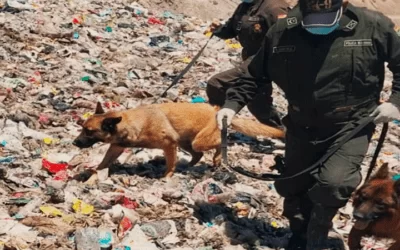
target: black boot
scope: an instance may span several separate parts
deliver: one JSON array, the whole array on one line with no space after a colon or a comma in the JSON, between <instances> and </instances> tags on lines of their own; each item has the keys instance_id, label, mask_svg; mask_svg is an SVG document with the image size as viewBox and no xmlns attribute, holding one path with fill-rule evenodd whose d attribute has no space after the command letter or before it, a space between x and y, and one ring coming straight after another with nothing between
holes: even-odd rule
<instances>
[{"instance_id":1,"label":"black boot","mask_svg":"<svg viewBox=\"0 0 400 250\"><path fill-rule=\"evenodd\" d=\"M333 225L332 220L336 214L339 208L325 207L319 204L315 204L313 208L310 220L307 231L307 250L340 250L344 249L344 242L339 238L337 233L335 238L329 238L328 236L330 231L334 232L332 228Z\"/></svg>"},{"instance_id":2,"label":"black boot","mask_svg":"<svg viewBox=\"0 0 400 250\"><path fill-rule=\"evenodd\" d=\"M307 228L308 222L310 218L310 215L312 204L306 195L303 197L294 197L286 198L284 202L284 211L283 215L288 218L290 224L290 228L292 232L292 235L287 246L286 250L305 250L307 243Z\"/></svg>"},{"instance_id":3,"label":"black boot","mask_svg":"<svg viewBox=\"0 0 400 250\"><path fill-rule=\"evenodd\" d=\"M290 239L288 245L285 249L286 250L305 250L306 248L307 242L306 233L304 232L293 232L293 234Z\"/></svg>"}]
</instances>

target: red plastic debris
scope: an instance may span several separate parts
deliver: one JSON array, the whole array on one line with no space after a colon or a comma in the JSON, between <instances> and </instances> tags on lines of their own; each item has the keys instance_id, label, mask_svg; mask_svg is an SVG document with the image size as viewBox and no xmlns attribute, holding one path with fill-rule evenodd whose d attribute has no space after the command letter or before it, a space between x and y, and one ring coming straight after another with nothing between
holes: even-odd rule
<instances>
[{"instance_id":1,"label":"red plastic debris","mask_svg":"<svg viewBox=\"0 0 400 250\"><path fill-rule=\"evenodd\" d=\"M154 17L150 17L148 20L148 23L151 24L158 24L165 25L163 24L165 23L160 20Z\"/></svg>"},{"instance_id":2,"label":"red plastic debris","mask_svg":"<svg viewBox=\"0 0 400 250\"><path fill-rule=\"evenodd\" d=\"M47 169L50 173L55 174L61 171L65 171L67 169L68 165L67 163L54 163L47 161L44 157L42 160L42 164L43 168Z\"/></svg>"},{"instance_id":3,"label":"red plastic debris","mask_svg":"<svg viewBox=\"0 0 400 250\"><path fill-rule=\"evenodd\" d=\"M11 197L20 198L24 196L24 193L21 192L18 192L11 195L13 196Z\"/></svg>"},{"instance_id":4,"label":"red plastic debris","mask_svg":"<svg viewBox=\"0 0 400 250\"><path fill-rule=\"evenodd\" d=\"M139 204L135 201L133 201L126 197L124 197L123 200L123 206L130 209L135 209L139 207Z\"/></svg>"},{"instance_id":5,"label":"red plastic debris","mask_svg":"<svg viewBox=\"0 0 400 250\"><path fill-rule=\"evenodd\" d=\"M55 180L66 181L67 181L69 176L68 175L67 171L66 170L62 170L58 172L57 172L54 177L53 179Z\"/></svg>"},{"instance_id":6,"label":"red plastic debris","mask_svg":"<svg viewBox=\"0 0 400 250\"><path fill-rule=\"evenodd\" d=\"M123 217L123 218L119 224L118 237L123 237L127 231L129 231L133 226L132 222L126 217Z\"/></svg>"},{"instance_id":7,"label":"red plastic debris","mask_svg":"<svg viewBox=\"0 0 400 250\"><path fill-rule=\"evenodd\" d=\"M81 20L77 18L73 18L72 22L75 24L80 24L81 22Z\"/></svg>"},{"instance_id":8,"label":"red plastic debris","mask_svg":"<svg viewBox=\"0 0 400 250\"><path fill-rule=\"evenodd\" d=\"M47 115L43 114L42 113L39 117L39 122L47 124L49 121L49 117Z\"/></svg>"},{"instance_id":9,"label":"red plastic debris","mask_svg":"<svg viewBox=\"0 0 400 250\"><path fill-rule=\"evenodd\" d=\"M111 101L109 102L105 102L104 105L105 107L109 109L109 108L113 108L120 107L120 104L117 103L113 101L111 103Z\"/></svg>"}]
</instances>

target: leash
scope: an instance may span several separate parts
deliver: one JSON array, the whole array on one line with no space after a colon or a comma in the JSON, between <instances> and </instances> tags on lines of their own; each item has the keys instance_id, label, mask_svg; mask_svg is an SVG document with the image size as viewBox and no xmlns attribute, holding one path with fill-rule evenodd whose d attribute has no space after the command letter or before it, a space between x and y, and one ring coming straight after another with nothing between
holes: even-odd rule
<instances>
[{"instance_id":1,"label":"leash","mask_svg":"<svg viewBox=\"0 0 400 250\"><path fill-rule=\"evenodd\" d=\"M382 129L381 134L379 138L378 143L376 148L372 159L367 173L365 181L367 181L371 175L374 168L376 164L377 159L380 151L383 146L384 141L387 133L388 131L388 123L384 123Z\"/></svg>"},{"instance_id":2,"label":"leash","mask_svg":"<svg viewBox=\"0 0 400 250\"><path fill-rule=\"evenodd\" d=\"M374 117L368 117L361 119L360 124L343 138L335 147L328 152L316 162L311 166L295 174L290 176L282 177L282 175L265 173L263 174L258 174L247 171L241 167L233 167L229 165L227 155L227 121L225 116L223 119L223 128L221 131L221 147L223 162L224 167L243 175L251 178L266 181L289 180L311 171L319 167L323 163L338 150L342 146L373 121ZM368 178L372 172L374 168L380 151L383 145L388 129L388 123L384 123L377 147L376 147L374 155L369 167L367 177Z\"/></svg>"},{"instance_id":3,"label":"leash","mask_svg":"<svg viewBox=\"0 0 400 250\"><path fill-rule=\"evenodd\" d=\"M212 34L205 44L200 50L193 58L189 64L184 68L178 76L176 76L172 82L167 88L153 103L155 103L161 98L165 97L169 89L170 89L177 84L180 79L186 74L199 58L205 49L212 38L213 38L214 34L212 32Z\"/></svg>"}]
</instances>

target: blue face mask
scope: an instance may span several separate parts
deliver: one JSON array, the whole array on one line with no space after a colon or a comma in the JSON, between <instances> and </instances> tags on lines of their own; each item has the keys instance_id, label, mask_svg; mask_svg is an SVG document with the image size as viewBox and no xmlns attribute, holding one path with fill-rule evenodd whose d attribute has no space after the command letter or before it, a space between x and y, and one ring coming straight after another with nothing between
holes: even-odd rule
<instances>
[{"instance_id":1,"label":"blue face mask","mask_svg":"<svg viewBox=\"0 0 400 250\"><path fill-rule=\"evenodd\" d=\"M331 33L336 30L339 26L339 22L337 22L334 26L330 27L314 27L304 28L310 33L316 35L327 35Z\"/></svg>"},{"instance_id":2,"label":"blue face mask","mask_svg":"<svg viewBox=\"0 0 400 250\"><path fill-rule=\"evenodd\" d=\"M247 3L251 3L255 0L242 0L242 2Z\"/></svg>"}]
</instances>

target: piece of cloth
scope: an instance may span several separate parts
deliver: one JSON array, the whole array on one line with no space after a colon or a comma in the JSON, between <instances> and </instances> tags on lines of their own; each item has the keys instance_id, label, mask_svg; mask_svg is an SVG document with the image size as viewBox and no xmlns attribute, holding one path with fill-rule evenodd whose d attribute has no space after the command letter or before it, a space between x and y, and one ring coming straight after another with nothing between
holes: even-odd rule
<instances>
[{"instance_id":1,"label":"piece of cloth","mask_svg":"<svg viewBox=\"0 0 400 250\"><path fill-rule=\"evenodd\" d=\"M222 39L226 39L237 38L243 48L242 55L243 60L255 54L261 46L264 37L268 30L276 21L279 17L287 13L289 6L284 0L255 0L251 3L243 3L239 4L233 15L229 18L225 24L213 32L214 35Z\"/></svg>"},{"instance_id":2,"label":"piece of cloth","mask_svg":"<svg viewBox=\"0 0 400 250\"><path fill-rule=\"evenodd\" d=\"M384 80L385 66L384 61L388 62L388 67L393 73L392 95L388 101L400 107L400 38L395 30L393 22L381 13L366 9L357 7L349 3L339 23L339 29L326 36L317 36L310 34L301 27L302 15L298 5L289 12L286 18L278 19L277 23L269 30L263 45L257 54L243 63L240 67L242 74L227 92L227 100L223 107L232 109L237 112L255 97L260 84L274 82L284 91L289 104L289 113L298 126L311 126L328 127L332 124L354 121L371 114L378 105Z\"/></svg>"},{"instance_id":3,"label":"piece of cloth","mask_svg":"<svg viewBox=\"0 0 400 250\"><path fill-rule=\"evenodd\" d=\"M390 122L394 120L399 120L400 118L400 108L398 107L397 107L391 103L383 103L377 107L371 115L371 116L375 116L374 122L375 124L384 123Z\"/></svg>"},{"instance_id":4,"label":"piece of cloth","mask_svg":"<svg viewBox=\"0 0 400 250\"><path fill-rule=\"evenodd\" d=\"M306 30L310 33L314 35L327 35L335 31L339 26L338 22L337 24L331 27L306 27L305 30Z\"/></svg>"},{"instance_id":5,"label":"piece of cloth","mask_svg":"<svg viewBox=\"0 0 400 250\"><path fill-rule=\"evenodd\" d=\"M257 95L247 106L249 110L255 117L259 122L270 126L282 128L281 118L273 105L273 100L271 96L272 92L272 85L266 85ZM238 77L240 77L240 71L236 68L234 68L215 75L209 79L206 89L206 93L208 97L210 105L216 105L222 107L225 102L226 92L233 84Z\"/></svg>"}]
</instances>

